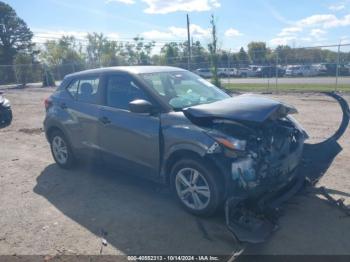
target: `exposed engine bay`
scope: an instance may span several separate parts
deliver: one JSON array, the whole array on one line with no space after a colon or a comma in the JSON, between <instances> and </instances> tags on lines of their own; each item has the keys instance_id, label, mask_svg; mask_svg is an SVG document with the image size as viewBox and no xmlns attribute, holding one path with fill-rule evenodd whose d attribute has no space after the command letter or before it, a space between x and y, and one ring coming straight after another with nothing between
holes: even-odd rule
<instances>
[{"instance_id":1,"label":"exposed engine bay","mask_svg":"<svg viewBox=\"0 0 350 262\"><path fill-rule=\"evenodd\" d=\"M270 120L258 127L242 128L237 128L236 124L233 125L226 122L221 123L213 128L220 130L224 133L229 135L246 141L246 147L245 152L236 156L237 160L232 163L231 171L233 180L238 180L238 185L244 189L250 189L259 186L272 186L288 180L287 176L295 169L300 160L303 144L308 135L300 128L297 128L291 119L286 117L281 119L274 120Z\"/></svg>"}]
</instances>

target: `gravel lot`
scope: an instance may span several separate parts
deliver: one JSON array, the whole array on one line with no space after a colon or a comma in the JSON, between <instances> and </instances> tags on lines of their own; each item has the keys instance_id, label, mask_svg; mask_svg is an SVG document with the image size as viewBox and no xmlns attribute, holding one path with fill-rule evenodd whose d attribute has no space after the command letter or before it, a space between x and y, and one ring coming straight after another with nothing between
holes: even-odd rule
<instances>
[{"instance_id":1,"label":"gravel lot","mask_svg":"<svg viewBox=\"0 0 350 262\"><path fill-rule=\"evenodd\" d=\"M224 226L223 211L211 219L198 219L188 214L179 207L166 188L161 188L152 183L123 174L104 167L81 166L72 171L62 170L55 165L51 156L48 144L41 130L44 113L43 101L53 91L49 89L30 88L22 90L7 90L6 95L13 103L14 119L12 125L0 131L0 254L12 255L47 254L230 254L238 248ZM243 254L350 254L350 219L318 195L310 193L294 198L286 207L286 213L280 220L280 228L265 244L244 246ZM274 97L294 105L299 109L300 113L297 118L311 134L311 142L319 141L331 134L337 127L342 113L336 102L322 95L316 94L281 94ZM342 150L319 183L330 189L336 198L345 197L346 204L350 204L350 134L349 129L340 142ZM108 245L101 248L101 235L105 235Z\"/></svg>"}]
</instances>

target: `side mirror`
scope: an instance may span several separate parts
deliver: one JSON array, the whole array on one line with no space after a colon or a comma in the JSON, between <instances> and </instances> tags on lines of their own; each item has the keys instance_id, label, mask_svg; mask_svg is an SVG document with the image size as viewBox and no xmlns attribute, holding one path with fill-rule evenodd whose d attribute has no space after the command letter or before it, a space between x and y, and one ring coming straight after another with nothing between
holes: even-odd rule
<instances>
[{"instance_id":1,"label":"side mirror","mask_svg":"<svg viewBox=\"0 0 350 262\"><path fill-rule=\"evenodd\" d=\"M154 107L153 106L150 102L142 99L136 99L138 100L134 100L129 103L129 108L131 112L136 113L146 113L151 114L153 110Z\"/></svg>"}]
</instances>

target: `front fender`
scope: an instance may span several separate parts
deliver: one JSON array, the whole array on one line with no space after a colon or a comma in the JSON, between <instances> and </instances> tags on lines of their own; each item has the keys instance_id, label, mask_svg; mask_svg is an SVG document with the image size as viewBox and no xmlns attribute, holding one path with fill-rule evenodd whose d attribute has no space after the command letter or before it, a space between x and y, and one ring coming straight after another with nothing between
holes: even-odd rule
<instances>
[{"instance_id":1,"label":"front fender","mask_svg":"<svg viewBox=\"0 0 350 262\"><path fill-rule=\"evenodd\" d=\"M204 129L191 123L181 112L171 113L162 115L161 120L161 150L160 173L162 178L164 178L168 175L167 172L167 163L176 152L185 151L194 153L200 157L204 157L208 154L210 154L210 148L217 142L207 134Z\"/></svg>"}]
</instances>

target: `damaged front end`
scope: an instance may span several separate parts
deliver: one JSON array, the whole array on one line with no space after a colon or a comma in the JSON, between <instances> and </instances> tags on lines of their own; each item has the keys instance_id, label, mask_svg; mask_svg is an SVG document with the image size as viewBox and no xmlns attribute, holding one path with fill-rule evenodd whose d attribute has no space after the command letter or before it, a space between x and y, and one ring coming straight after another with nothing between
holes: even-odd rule
<instances>
[{"instance_id":1,"label":"damaged front end","mask_svg":"<svg viewBox=\"0 0 350 262\"><path fill-rule=\"evenodd\" d=\"M218 161L227 166L230 174L229 187L225 208L226 222L228 228L239 242L259 243L265 241L270 234L277 228L277 219L281 204L297 193L305 184L306 180L314 180L317 175L316 164L315 152L320 150L324 151L329 145L321 142L322 146L303 144L308 137L304 130L289 114L297 112L294 108L275 101L264 98L258 102L252 96L240 96L233 105L227 104L222 111L219 106L207 105L192 109L186 114L191 120L202 126L206 126L208 134L217 141L209 150L211 154L217 154ZM333 93L326 93L340 102L343 112L343 122L333 137L325 141L336 141L345 131L349 121L349 108L345 100ZM327 156L320 161L327 162ZM254 101L253 107L248 106ZM225 157L218 157L221 153Z\"/></svg>"},{"instance_id":2,"label":"damaged front end","mask_svg":"<svg viewBox=\"0 0 350 262\"><path fill-rule=\"evenodd\" d=\"M231 178L230 189L226 206L226 218L229 228L236 238L242 241L258 243L264 241L276 227L275 222L274 205L268 200L286 188L296 185L300 185L300 181L305 180L299 176L297 170L302 158L304 142L308 137L304 130L290 117L286 116L275 120L269 119L261 124L254 123L246 124L246 128L240 124L231 121L215 120L213 125L214 133L219 132L226 135L235 137L239 141L245 144L244 150L239 150L225 146L223 153L226 159L230 159L230 172Z\"/></svg>"},{"instance_id":3,"label":"damaged front end","mask_svg":"<svg viewBox=\"0 0 350 262\"><path fill-rule=\"evenodd\" d=\"M335 157L341 149L337 141L345 132L349 123L350 112L348 104L342 97L335 93L324 93L337 100L342 110L343 116L340 126L332 136L320 143L316 144L303 144L306 136L300 140L300 146L296 146L294 136L289 144L295 146L289 147L296 150L290 151L290 155L285 157L283 166L290 166L280 172L281 178L285 176L287 183L281 183L279 187L267 191L258 197L247 200L233 195L227 199L225 207L226 224L228 228L238 242L260 243L264 241L278 228L277 219L280 216L282 204L288 200L307 186L314 186L319 179L323 176ZM342 207L348 215L349 209L344 209L342 201L331 199L336 205ZM319 190L328 200L330 195L326 194L325 189L321 187ZM279 159L269 158L277 164ZM270 174L278 173L281 169L277 169ZM282 150L281 158L287 152ZM291 119L297 127L299 125ZM291 172L286 176L288 170Z\"/></svg>"},{"instance_id":4,"label":"damaged front end","mask_svg":"<svg viewBox=\"0 0 350 262\"><path fill-rule=\"evenodd\" d=\"M224 152L225 156L231 161L232 194L241 195L243 198L257 196L266 191L275 191L287 184L294 178L296 169L301 159L304 142L308 135L288 117L275 120L268 120L264 123L259 125L253 124L249 125L250 133L240 131L235 123L224 121L219 121L214 124L214 128L227 135L235 137L240 141L244 141L245 146L244 150L238 150L234 148L225 147Z\"/></svg>"}]
</instances>

